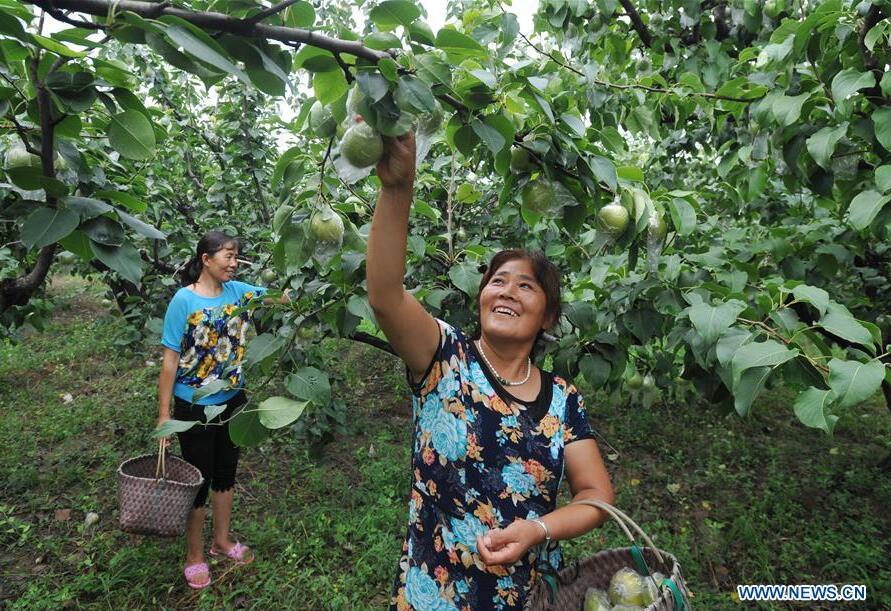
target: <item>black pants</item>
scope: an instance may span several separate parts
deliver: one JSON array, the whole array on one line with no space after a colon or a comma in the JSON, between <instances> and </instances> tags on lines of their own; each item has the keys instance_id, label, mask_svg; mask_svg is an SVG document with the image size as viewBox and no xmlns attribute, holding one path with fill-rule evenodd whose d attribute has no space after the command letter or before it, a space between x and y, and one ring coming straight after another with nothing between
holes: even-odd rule
<instances>
[{"instance_id":1,"label":"black pants","mask_svg":"<svg viewBox=\"0 0 891 611\"><path fill-rule=\"evenodd\" d=\"M194 507L198 508L206 505L209 489L220 492L227 491L234 486L237 466L240 450L232 441L229 434L229 422L221 425L212 425L199 424L184 432L177 434L184 459L199 469L204 478L204 482L195 499ZM187 402L178 397L174 397L174 420L207 422L204 412L206 406ZM218 422L230 418L237 408L246 402L245 391L240 392L227 401L225 411L210 422Z\"/></svg>"}]
</instances>

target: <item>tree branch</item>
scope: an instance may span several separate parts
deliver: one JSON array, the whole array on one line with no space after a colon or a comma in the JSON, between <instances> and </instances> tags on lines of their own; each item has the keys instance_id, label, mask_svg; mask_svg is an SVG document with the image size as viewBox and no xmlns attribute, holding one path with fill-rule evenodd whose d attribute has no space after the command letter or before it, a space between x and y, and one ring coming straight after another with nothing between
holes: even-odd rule
<instances>
[{"instance_id":1,"label":"tree branch","mask_svg":"<svg viewBox=\"0 0 891 611\"><path fill-rule=\"evenodd\" d=\"M44 281L50 268L57 245L54 243L44 247L40 250L36 264L29 273L19 278L8 278L0 282L0 315L12 306L18 306L27 304L33 294Z\"/></svg>"},{"instance_id":2,"label":"tree branch","mask_svg":"<svg viewBox=\"0 0 891 611\"><path fill-rule=\"evenodd\" d=\"M395 356L398 356L389 343L365 332L355 332L351 335L347 337L352 340L367 344L389 353Z\"/></svg>"},{"instance_id":3,"label":"tree branch","mask_svg":"<svg viewBox=\"0 0 891 611\"><path fill-rule=\"evenodd\" d=\"M619 0L623 8L629 17L635 30L636 30L646 48L650 48L652 44L652 35L651 33L643 22L636 8L632 5L631 0Z\"/></svg>"},{"instance_id":4,"label":"tree branch","mask_svg":"<svg viewBox=\"0 0 891 611\"><path fill-rule=\"evenodd\" d=\"M101 30L105 28L104 25L91 22L74 19L72 18L62 11L56 8L46 8L45 10L55 19L74 26L86 29L97 30Z\"/></svg>"},{"instance_id":5,"label":"tree branch","mask_svg":"<svg viewBox=\"0 0 891 611\"><path fill-rule=\"evenodd\" d=\"M47 10L51 9L59 9L106 17L112 9L118 13L128 11L143 17L155 19L164 15L176 16L202 28L244 36L265 38L282 42L303 43L335 53L347 53L376 63L386 57L391 57L388 53L367 48L359 42L339 39L304 29L251 23L250 19L240 19L212 11L200 12L139 0L25 0L25 2Z\"/></svg>"}]
</instances>

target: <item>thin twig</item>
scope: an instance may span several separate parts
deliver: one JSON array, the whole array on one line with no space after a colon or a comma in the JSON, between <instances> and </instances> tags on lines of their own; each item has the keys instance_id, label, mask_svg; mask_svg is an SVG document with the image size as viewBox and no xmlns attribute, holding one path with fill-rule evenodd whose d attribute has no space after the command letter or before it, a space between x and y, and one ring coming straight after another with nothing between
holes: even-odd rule
<instances>
[{"instance_id":1,"label":"thin twig","mask_svg":"<svg viewBox=\"0 0 891 611\"><path fill-rule=\"evenodd\" d=\"M247 24L255 25L269 17L283 11L300 0L285 0L285 1L270 7L245 20Z\"/></svg>"}]
</instances>

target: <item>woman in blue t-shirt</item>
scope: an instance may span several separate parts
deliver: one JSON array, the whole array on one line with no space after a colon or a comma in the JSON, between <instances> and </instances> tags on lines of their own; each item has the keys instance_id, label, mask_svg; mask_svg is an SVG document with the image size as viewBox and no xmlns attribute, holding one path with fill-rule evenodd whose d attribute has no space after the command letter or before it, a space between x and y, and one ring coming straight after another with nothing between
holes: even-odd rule
<instances>
[{"instance_id":1,"label":"woman in blue t-shirt","mask_svg":"<svg viewBox=\"0 0 891 611\"><path fill-rule=\"evenodd\" d=\"M196 255L187 265L182 275L184 286L174 295L165 314L162 339L164 353L159 382L159 410L158 425L171 418L171 401L173 401L173 419L206 423L205 408L210 405L225 405L225 410L210 422L226 421L247 400L243 389L242 366L250 315L246 310L234 316L235 310L267 290L232 279L237 269L238 240L220 231L210 231L198 242ZM189 586L198 589L208 586L211 580L203 549L203 528L208 489L212 492L213 536L209 554L223 555L242 565L253 561L253 552L246 546L231 539L229 529L239 448L231 441L228 422L221 425L197 425L178 435L183 457L201 471L204 479L187 522L186 532L187 548L184 576ZM196 390L209 387L221 390L195 398Z\"/></svg>"},{"instance_id":2,"label":"woman in blue t-shirt","mask_svg":"<svg viewBox=\"0 0 891 611\"><path fill-rule=\"evenodd\" d=\"M580 536L606 520L606 513L587 505L557 506L557 492L565 476L575 501L594 499L612 503L614 491L588 422L582 396L570 382L533 364L533 347L543 332L555 326L560 318L560 272L543 254L519 249L502 250L493 257L480 283L478 295L480 334L476 337L433 317L403 285L408 221L414 187L415 145L411 134L390 140L376 170L382 184L368 240L366 264L368 297L380 327L406 365L413 394L412 464L408 524L392 592L391 609L401 611L522 609L528 594L543 572L561 568L562 562L558 540Z\"/></svg>"}]
</instances>

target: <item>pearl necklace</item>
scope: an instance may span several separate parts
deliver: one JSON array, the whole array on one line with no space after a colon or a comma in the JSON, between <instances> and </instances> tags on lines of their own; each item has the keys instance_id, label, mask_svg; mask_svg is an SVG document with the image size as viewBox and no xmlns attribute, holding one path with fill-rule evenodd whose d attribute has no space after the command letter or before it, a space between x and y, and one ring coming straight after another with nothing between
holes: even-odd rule
<instances>
[{"instance_id":1,"label":"pearl necklace","mask_svg":"<svg viewBox=\"0 0 891 611\"><path fill-rule=\"evenodd\" d=\"M517 386L525 384L529 380L531 373L531 358L527 356L527 373L523 380L516 382L510 382L501 376L488 359L483 349L481 340L477 340L476 344L478 349L486 364L494 374L499 383L505 386Z\"/></svg>"}]
</instances>

